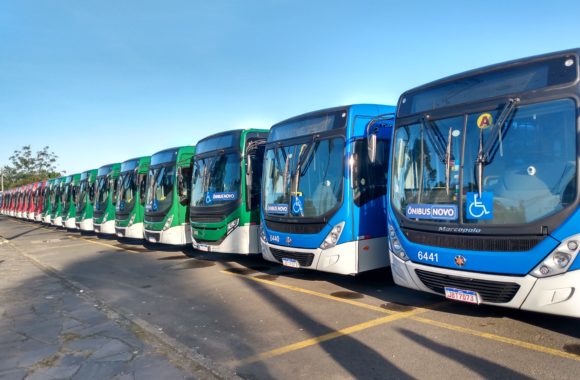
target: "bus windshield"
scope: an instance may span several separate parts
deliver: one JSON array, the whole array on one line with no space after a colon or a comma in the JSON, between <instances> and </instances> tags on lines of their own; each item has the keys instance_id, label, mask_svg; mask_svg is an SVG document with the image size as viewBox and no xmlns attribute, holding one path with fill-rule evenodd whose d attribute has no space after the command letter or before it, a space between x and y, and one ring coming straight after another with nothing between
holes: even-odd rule
<instances>
[{"instance_id":1,"label":"bus windshield","mask_svg":"<svg viewBox=\"0 0 580 380\"><path fill-rule=\"evenodd\" d=\"M172 206L172 197L175 181L175 165L165 165L156 167L150 168L147 181L148 185L146 201L146 211L150 212L161 213L166 212Z\"/></svg>"},{"instance_id":2,"label":"bus windshield","mask_svg":"<svg viewBox=\"0 0 580 380\"><path fill-rule=\"evenodd\" d=\"M137 194L138 188L137 178L138 176L136 170L130 170L120 174L118 181L119 194L117 202L117 211L129 213L128 212L132 211L135 205L135 198Z\"/></svg>"},{"instance_id":3,"label":"bus windshield","mask_svg":"<svg viewBox=\"0 0 580 380\"><path fill-rule=\"evenodd\" d=\"M422 121L396 125L394 141L392 183L392 205L400 213L410 219L436 219L442 222L453 223L500 225L529 223L559 212L575 201L577 189L576 146L576 103L570 99L561 99L532 104L515 106L503 125L493 125L505 107L505 103L478 113L459 113L455 116L437 120ZM433 210L438 210L439 216L434 215ZM483 146L490 148L484 153ZM452 210L445 213L440 210Z\"/></svg>"},{"instance_id":4,"label":"bus windshield","mask_svg":"<svg viewBox=\"0 0 580 380\"><path fill-rule=\"evenodd\" d=\"M333 138L286 146L275 146L267 148L264 158L263 191L263 205L266 215L281 217L308 218L322 217L339 207L342 201L343 189L344 155L345 142L341 136Z\"/></svg>"},{"instance_id":5,"label":"bus windshield","mask_svg":"<svg viewBox=\"0 0 580 380\"><path fill-rule=\"evenodd\" d=\"M239 153L231 153L212 156L203 158L195 159L193 166L191 202L191 207L206 207L222 205L229 202L236 201L239 197L241 182L241 158Z\"/></svg>"}]
</instances>

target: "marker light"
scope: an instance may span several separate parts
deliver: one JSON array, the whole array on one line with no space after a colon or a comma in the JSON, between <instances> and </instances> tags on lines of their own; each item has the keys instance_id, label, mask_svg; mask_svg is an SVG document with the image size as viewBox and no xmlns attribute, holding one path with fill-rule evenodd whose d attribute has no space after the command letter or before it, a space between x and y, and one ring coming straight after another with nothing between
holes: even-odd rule
<instances>
[{"instance_id":1,"label":"marker light","mask_svg":"<svg viewBox=\"0 0 580 380\"><path fill-rule=\"evenodd\" d=\"M344 227L345 222L344 221L337 224L333 227L320 246L321 249L328 249L334 247L337 243L340 237Z\"/></svg>"},{"instance_id":2,"label":"marker light","mask_svg":"<svg viewBox=\"0 0 580 380\"><path fill-rule=\"evenodd\" d=\"M390 251L403 261L407 261L410 259L409 258L400 242L392 225L388 225L389 233L389 247Z\"/></svg>"},{"instance_id":3,"label":"marker light","mask_svg":"<svg viewBox=\"0 0 580 380\"><path fill-rule=\"evenodd\" d=\"M226 235L229 235L239 224L239 218L236 218L227 224L227 231Z\"/></svg>"},{"instance_id":4,"label":"marker light","mask_svg":"<svg viewBox=\"0 0 580 380\"><path fill-rule=\"evenodd\" d=\"M128 227L131 227L133 225L136 215L136 213L133 213L128 223Z\"/></svg>"},{"instance_id":5,"label":"marker light","mask_svg":"<svg viewBox=\"0 0 580 380\"><path fill-rule=\"evenodd\" d=\"M167 220L164 225L163 230L164 231L170 228L173 220L173 215L171 215Z\"/></svg>"},{"instance_id":6,"label":"marker light","mask_svg":"<svg viewBox=\"0 0 580 380\"><path fill-rule=\"evenodd\" d=\"M561 274L566 272L569 268L578 254L579 248L580 235L574 235L565 240L553 251L535 268L529 273L533 276L540 278Z\"/></svg>"}]
</instances>

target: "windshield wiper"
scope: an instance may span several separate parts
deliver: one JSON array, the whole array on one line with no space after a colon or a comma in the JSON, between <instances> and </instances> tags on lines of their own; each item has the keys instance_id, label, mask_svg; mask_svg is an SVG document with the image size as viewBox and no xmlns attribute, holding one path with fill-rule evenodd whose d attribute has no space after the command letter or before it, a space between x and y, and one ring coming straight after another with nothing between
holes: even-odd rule
<instances>
[{"instance_id":1,"label":"windshield wiper","mask_svg":"<svg viewBox=\"0 0 580 380\"><path fill-rule=\"evenodd\" d=\"M480 198L482 193L483 179L483 167L492 161L490 159L490 154L494 148L498 140L501 147L502 142L502 134L505 123L512 113L520 99L518 98L510 98L505 105L495 123L491 126L489 138L484 146L483 141L483 130L480 130L479 146L476 164L477 162L477 179L478 191Z\"/></svg>"},{"instance_id":2,"label":"windshield wiper","mask_svg":"<svg viewBox=\"0 0 580 380\"><path fill-rule=\"evenodd\" d=\"M448 136L446 143L444 137L437 127L430 121L423 117L421 123L427 135L427 137L431 143L440 161L445 164L446 192L449 196L451 163L454 159L452 152L452 127L449 128Z\"/></svg>"},{"instance_id":3,"label":"windshield wiper","mask_svg":"<svg viewBox=\"0 0 580 380\"><path fill-rule=\"evenodd\" d=\"M452 142L452 129L450 126L449 130L447 143L445 155L445 165L446 187L446 194L449 195L450 185L450 177L452 154L451 156Z\"/></svg>"},{"instance_id":4,"label":"windshield wiper","mask_svg":"<svg viewBox=\"0 0 580 380\"><path fill-rule=\"evenodd\" d=\"M421 119L421 123L426 133L429 140L433 146L438 157L441 162L446 163L446 146L444 138L440 132L430 121L424 117Z\"/></svg>"}]
</instances>

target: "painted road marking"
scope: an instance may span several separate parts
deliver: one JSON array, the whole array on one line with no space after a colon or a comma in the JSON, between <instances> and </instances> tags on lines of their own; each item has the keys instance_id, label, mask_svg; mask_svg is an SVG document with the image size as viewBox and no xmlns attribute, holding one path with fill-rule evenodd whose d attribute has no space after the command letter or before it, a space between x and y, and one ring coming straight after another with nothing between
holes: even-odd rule
<instances>
[{"instance_id":1,"label":"painted road marking","mask_svg":"<svg viewBox=\"0 0 580 380\"><path fill-rule=\"evenodd\" d=\"M90 239L83 237L71 237L73 236L69 237L71 240L82 240L90 243L109 247L113 248L117 250L121 250L126 251L130 253L141 253L141 252L115 246L114 245L105 243L94 239ZM43 226L39 226L40 228L48 231L57 232L62 232L60 231L56 231L53 229ZM22 221L14 220L12 220L21 224L29 225L30 224ZM57 248L59 247L54 247Z\"/></svg>"},{"instance_id":2,"label":"painted road marking","mask_svg":"<svg viewBox=\"0 0 580 380\"><path fill-rule=\"evenodd\" d=\"M396 317L402 314L402 318L407 318L417 322L449 330L515 346L526 349L572 360L580 361L580 355L570 353L563 351L494 334L482 332L452 324L437 321L414 315L423 312L429 311L440 305L448 303L447 301L423 308L417 308L411 311L403 312L399 313L386 310L382 308L351 300L346 300L326 294L294 286L281 284L267 280L257 278L250 276L223 271L220 272L241 277L254 281L298 292L339 302L350 304L354 306L376 311L392 314L391 317ZM250 357L241 361L241 363L246 364L265 359L295 350L317 344L317 339L325 338L321 342L336 338L347 334L331 335L336 334L343 330L339 330L335 332L283 347ZM349 333L355 332L378 325L383 324L388 322L383 322L363 328L359 328ZM282 353L273 355L277 350L281 350ZM355 325L345 330L355 328L360 325ZM389 317L384 317L373 321L378 321ZM311 341L315 343L306 344Z\"/></svg>"},{"instance_id":3,"label":"painted road marking","mask_svg":"<svg viewBox=\"0 0 580 380\"><path fill-rule=\"evenodd\" d=\"M437 321L421 317L412 317L411 319L418 322L454 331L479 337L486 339L508 344L522 348L564 358L580 361L580 355L575 354L547 347L510 338L501 336L495 334L483 332L455 325Z\"/></svg>"},{"instance_id":4,"label":"painted road marking","mask_svg":"<svg viewBox=\"0 0 580 380\"><path fill-rule=\"evenodd\" d=\"M282 284L271 281L245 275L229 272L226 270L222 270L221 273L223 273L234 276L244 277L256 282L259 282L278 287L294 291L311 295L322 298L329 299L333 301L340 302L363 308L370 310L388 314L395 314L396 312L385 309L377 306L371 305L356 301L337 297L323 293L306 289L300 287L289 285Z\"/></svg>"},{"instance_id":5,"label":"painted road marking","mask_svg":"<svg viewBox=\"0 0 580 380\"><path fill-rule=\"evenodd\" d=\"M294 351L319 344L324 342L364 330L382 325L398 320L405 319L417 314L427 312L427 309L415 309L410 311L395 313L391 315L383 317L334 331L330 333L278 348L252 356L242 360L237 364L246 365L278 356Z\"/></svg>"},{"instance_id":6,"label":"painted road marking","mask_svg":"<svg viewBox=\"0 0 580 380\"><path fill-rule=\"evenodd\" d=\"M132 250L120 247L114 246L116 245L109 244L96 240L84 238L77 238L86 241L90 243L100 245L109 247L113 248L117 250L122 250L130 253L134 253L137 254L141 252L133 250Z\"/></svg>"}]
</instances>

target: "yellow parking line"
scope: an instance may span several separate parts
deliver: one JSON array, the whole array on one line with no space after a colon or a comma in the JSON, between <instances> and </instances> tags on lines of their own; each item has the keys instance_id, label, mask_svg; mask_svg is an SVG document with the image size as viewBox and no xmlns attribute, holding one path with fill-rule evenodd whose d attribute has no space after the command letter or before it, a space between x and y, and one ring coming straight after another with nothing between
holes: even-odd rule
<instances>
[{"instance_id":1,"label":"yellow parking line","mask_svg":"<svg viewBox=\"0 0 580 380\"><path fill-rule=\"evenodd\" d=\"M535 344L522 341L493 334L470 329L421 317L412 317L411 319L418 322L458 332L475 336L482 338L504 343L522 348L564 358L580 361L580 355L578 355L555 349Z\"/></svg>"},{"instance_id":2,"label":"yellow parking line","mask_svg":"<svg viewBox=\"0 0 580 380\"><path fill-rule=\"evenodd\" d=\"M382 308L351 300L346 300L326 294L294 286L286 285L245 275L222 271L222 273L243 277L250 280L310 295L327 299L338 302L345 303L358 307L381 312L392 314L391 317L396 317L400 315L405 318L421 323L442 328L449 330L515 346L526 349L559 357L580 361L580 355L574 354L559 350L531 343L494 334L482 332L452 324L437 321L414 315L419 313L431 310L442 304L447 303L446 301L430 306L422 308L417 308L408 312L398 313L386 310ZM305 345L305 347L316 344L316 340L324 337L324 341L332 339L331 334L337 334L339 331L306 341L297 343L295 345L303 344L312 340L314 343ZM277 350L273 350L266 353L261 354L242 361L244 363L260 360L258 357L262 358L267 358L272 356L262 356ZM283 347L278 350L282 350L293 345ZM389 317L384 317L374 321L376 321ZM292 350L281 352L284 353ZM342 333L337 336L342 336Z\"/></svg>"},{"instance_id":3,"label":"yellow parking line","mask_svg":"<svg viewBox=\"0 0 580 380\"><path fill-rule=\"evenodd\" d=\"M320 336L295 343L255 355L242 360L237 364L245 365L271 358L318 344L334 339L361 331L398 320L411 317L411 316L428 311L427 309L417 309L409 311L397 313L345 328Z\"/></svg>"},{"instance_id":4,"label":"yellow parking line","mask_svg":"<svg viewBox=\"0 0 580 380\"><path fill-rule=\"evenodd\" d=\"M117 250L122 250L130 253L134 253L136 254L140 253L140 252L124 248L115 246L111 244L109 244L96 240L89 239L83 238L76 238L82 240L83 240L90 243L100 245L105 246L116 249Z\"/></svg>"},{"instance_id":5,"label":"yellow parking line","mask_svg":"<svg viewBox=\"0 0 580 380\"><path fill-rule=\"evenodd\" d=\"M220 272L230 275L234 276L243 277L253 281L263 283L277 287L315 296L317 297L329 299L333 301L340 302L367 309L383 313L390 314L395 314L396 312L392 311L379 307L375 306L352 300L345 299L322 293L298 287L274 282L272 281L266 280L240 274L229 272L227 270L223 270Z\"/></svg>"}]
</instances>

